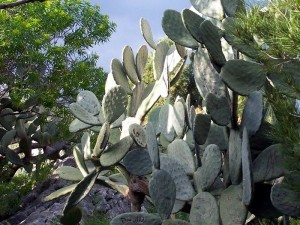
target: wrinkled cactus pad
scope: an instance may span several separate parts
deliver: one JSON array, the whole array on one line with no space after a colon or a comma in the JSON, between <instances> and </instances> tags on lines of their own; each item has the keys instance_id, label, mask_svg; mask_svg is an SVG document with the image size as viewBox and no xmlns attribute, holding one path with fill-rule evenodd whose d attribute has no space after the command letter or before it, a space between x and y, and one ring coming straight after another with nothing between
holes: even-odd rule
<instances>
[{"instance_id":1,"label":"wrinkled cactus pad","mask_svg":"<svg viewBox=\"0 0 300 225\"><path fill-rule=\"evenodd\" d=\"M220 199L220 215L223 225L230 225L237 224L241 225L245 224L248 212L247 209L243 203L242 198L243 194L242 193L242 187L239 185L232 185L225 189L222 193Z\"/></svg>"},{"instance_id":2,"label":"wrinkled cactus pad","mask_svg":"<svg viewBox=\"0 0 300 225\"><path fill-rule=\"evenodd\" d=\"M194 157L188 145L184 140L180 139L176 139L171 143L169 144L167 148L167 152L168 156L172 158L182 165L187 175L191 175L193 174L195 170Z\"/></svg>"},{"instance_id":3,"label":"wrinkled cactus pad","mask_svg":"<svg viewBox=\"0 0 300 225\"><path fill-rule=\"evenodd\" d=\"M124 112L126 108L128 101L127 93L125 91L121 86L115 86L108 91L103 98L102 103L102 107L104 115L104 117L108 123L111 123L118 119Z\"/></svg>"},{"instance_id":4,"label":"wrinkled cactus pad","mask_svg":"<svg viewBox=\"0 0 300 225\"><path fill-rule=\"evenodd\" d=\"M104 152L102 154L100 157L100 162L102 166L110 166L115 164L121 160L123 159L123 158L129 150L133 142L132 138L130 136L126 136L128 137L125 137L115 144L111 146Z\"/></svg>"},{"instance_id":5,"label":"wrinkled cactus pad","mask_svg":"<svg viewBox=\"0 0 300 225\"><path fill-rule=\"evenodd\" d=\"M193 199L189 218L192 225L199 225L197 224L206 225L219 225L219 212L217 202L215 198L208 192L199 192Z\"/></svg>"},{"instance_id":6,"label":"wrinkled cactus pad","mask_svg":"<svg viewBox=\"0 0 300 225\"><path fill-rule=\"evenodd\" d=\"M176 187L174 182L172 178L169 173L163 170L155 170L149 183L149 190L152 201L156 208L158 213L161 217L163 220L169 218L170 215L172 211L176 196Z\"/></svg>"},{"instance_id":7,"label":"wrinkled cactus pad","mask_svg":"<svg viewBox=\"0 0 300 225\"><path fill-rule=\"evenodd\" d=\"M298 217L300 216L300 192L298 192L289 188L288 184L277 184L272 187L271 194L271 200L273 205L281 212L286 215Z\"/></svg>"},{"instance_id":8,"label":"wrinkled cactus pad","mask_svg":"<svg viewBox=\"0 0 300 225\"><path fill-rule=\"evenodd\" d=\"M141 125L134 123L129 126L129 133L131 137L132 137L136 144L142 147L146 147L147 143L146 139L146 135L145 131Z\"/></svg>"},{"instance_id":9,"label":"wrinkled cactus pad","mask_svg":"<svg viewBox=\"0 0 300 225\"><path fill-rule=\"evenodd\" d=\"M123 166L124 165L128 172L134 175L138 175L141 176L149 174L152 172L152 162L150 157L148 151L141 149L134 149L127 153L122 162Z\"/></svg>"},{"instance_id":10,"label":"wrinkled cactus pad","mask_svg":"<svg viewBox=\"0 0 300 225\"><path fill-rule=\"evenodd\" d=\"M253 178L255 183L260 182L268 181L279 177L283 175L285 170L284 167L284 158L281 151L283 146L279 144L275 144L270 146L260 153L253 163Z\"/></svg>"},{"instance_id":11,"label":"wrinkled cactus pad","mask_svg":"<svg viewBox=\"0 0 300 225\"><path fill-rule=\"evenodd\" d=\"M190 200L194 197L195 193L194 189L191 183L182 166L175 160L169 157L161 155L160 160L160 167L161 169L166 171L170 174L174 181L176 186L176 199L185 201Z\"/></svg>"}]
</instances>

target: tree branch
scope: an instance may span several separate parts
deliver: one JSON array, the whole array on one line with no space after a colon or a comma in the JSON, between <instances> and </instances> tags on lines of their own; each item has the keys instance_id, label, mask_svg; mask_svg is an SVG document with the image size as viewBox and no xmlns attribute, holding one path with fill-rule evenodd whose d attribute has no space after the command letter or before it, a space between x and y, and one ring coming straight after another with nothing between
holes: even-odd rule
<instances>
[{"instance_id":1,"label":"tree branch","mask_svg":"<svg viewBox=\"0 0 300 225\"><path fill-rule=\"evenodd\" d=\"M8 3L6 3L0 4L0 9L4 9L16 7L20 5L21 5L34 2L43 2L47 0L17 0L19 1Z\"/></svg>"}]
</instances>

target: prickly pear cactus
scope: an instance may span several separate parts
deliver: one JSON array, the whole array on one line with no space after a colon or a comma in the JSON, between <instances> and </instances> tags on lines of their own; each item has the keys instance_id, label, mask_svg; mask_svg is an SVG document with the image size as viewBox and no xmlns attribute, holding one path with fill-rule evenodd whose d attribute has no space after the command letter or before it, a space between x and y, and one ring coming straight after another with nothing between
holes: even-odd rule
<instances>
[{"instance_id":1,"label":"prickly pear cactus","mask_svg":"<svg viewBox=\"0 0 300 225\"><path fill-rule=\"evenodd\" d=\"M80 94L76 102L70 105L70 110L76 118L70 125L70 131L88 130L99 133L94 149L86 132L79 145L75 148L74 153L78 168L64 168L56 172L63 178L75 180L82 179L78 184L59 191L48 199L72 192L66 207L68 211L84 197L97 179L126 195L133 196L134 192L131 177L140 176L149 182L142 183L139 194L148 195L159 215L138 212L122 214L112 219L111 224L221 224L245 224L249 208L253 213L259 191L265 191L264 183L284 176L287 172L284 168L279 145L253 149L257 145L255 136L270 131L263 126L265 118L264 91L268 91L270 77L268 69L260 60L256 61L258 53L249 45L239 42L239 38L235 32L234 15L244 10L243 0L228 1L224 0L200 0L190 2L203 17L188 9L178 12L174 10L166 10L162 19L162 26L166 34L175 44L171 46L166 42L155 43L149 23L143 18L140 23L142 34L148 44L153 50L153 65L154 81L148 84L144 83L144 73L149 51L145 45L141 46L135 57L131 47L127 46L123 49L122 60L113 59L111 63L111 71L106 84L106 94L101 102L92 93L86 92ZM174 102L168 98L164 105L153 109L146 120L147 115L159 98L168 96L170 86L178 79L188 56L190 56L196 86L203 100L201 114L191 102L191 95L185 99L178 96ZM298 217L297 202L292 199L299 196L283 184L277 184L267 190L271 195L261 214L274 217L280 213ZM18 134L25 137L22 121L18 121L18 131L11 131L2 142L5 147ZM238 116L238 96L243 94L247 98L241 121ZM181 221L173 218L172 214L189 209L189 221ZM119 169L118 175L106 176L100 173L115 168ZM10 123L6 123L7 130L12 130ZM192 53L188 54L184 47L189 48ZM11 123L15 123L14 118L10 118Z\"/></svg>"}]
</instances>

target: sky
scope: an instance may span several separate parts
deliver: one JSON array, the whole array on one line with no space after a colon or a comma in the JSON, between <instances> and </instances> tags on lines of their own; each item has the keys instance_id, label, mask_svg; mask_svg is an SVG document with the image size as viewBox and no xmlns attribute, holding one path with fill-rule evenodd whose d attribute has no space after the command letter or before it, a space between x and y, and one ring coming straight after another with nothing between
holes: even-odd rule
<instances>
[{"instance_id":1,"label":"sky","mask_svg":"<svg viewBox=\"0 0 300 225\"><path fill-rule=\"evenodd\" d=\"M96 4L100 6L101 13L109 16L111 21L115 22L117 25L116 30L109 39L109 41L101 44L92 48L91 52L98 54L100 57L98 61L98 66L103 67L106 72L110 72L110 63L112 59L116 58L120 60L122 59L122 51L125 46L129 44L132 48L135 55L140 46L146 44L149 51L151 50L144 40L140 30L140 19L143 18L147 20L151 27L154 39L156 42L165 35L161 26L161 21L165 10L170 9L176 10L180 12L186 8L190 8L191 4L189 0L90 0L91 4ZM250 5L255 4L264 4L269 0L245 0L246 4Z\"/></svg>"},{"instance_id":2,"label":"sky","mask_svg":"<svg viewBox=\"0 0 300 225\"><path fill-rule=\"evenodd\" d=\"M98 66L103 67L106 72L110 72L110 63L113 58L122 59L122 50L127 45L131 46L135 55L141 45L147 45L149 52L151 50L144 40L140 30L140 19L143 18L147 20L151 27L154 39L156 41L165 35L161 26L161 20L166 9L173 9L180 12L185 8L190 8L191 5L189 0L90 0L91 3L99 5L102 14L106 14L111 18L109 19L117 24L116 31L113 33L108 42L103 43L91 49L92 52L98 54L100 57L98 61Z\"/></svg>"}]
</instances>

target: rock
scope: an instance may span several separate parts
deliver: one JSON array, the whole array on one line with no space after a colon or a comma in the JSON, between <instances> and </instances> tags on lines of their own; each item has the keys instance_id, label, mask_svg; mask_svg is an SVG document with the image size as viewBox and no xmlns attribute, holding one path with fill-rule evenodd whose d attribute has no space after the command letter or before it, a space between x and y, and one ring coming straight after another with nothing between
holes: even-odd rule
<instances>
[{"instance_id":1,"label":"rock","mask_svg":"<svg viewBox=\"0 0 300 225\"><path fill-rule=\"evenodd\" d=\"M12 216L5 220L0 222L0 225L4 224L19 225L45 225L60 224L58 221L62 214L63 209L68 196L69 195L47 202L43 202L44 197L50 194L56 190L71 184L71 182L61 179L56 175L52 175L51 178L42 183L35 188L28 194L22 198L22 204L19 211ZM96 183L90 192L79 204L83 212L83 221L89 217L96 213L107 213L109 220L122 213L130 211L130 203L128 199L116 191L114 190ZM58 167L57 168L63 165L74 166L75 168L75 161L71 158L67 158L54 167Z\"/></svg>"}]
</instances>

